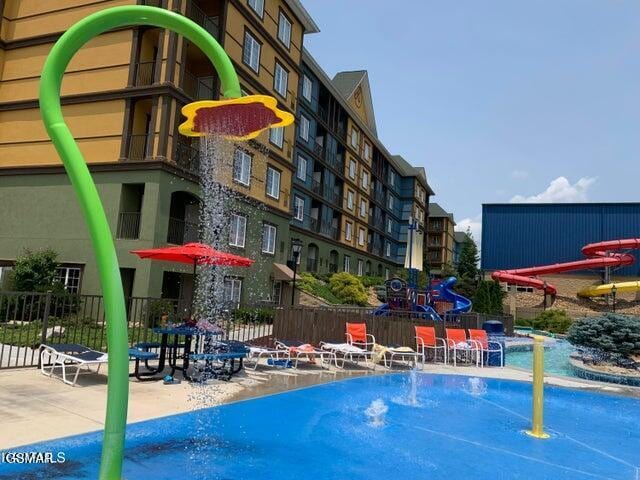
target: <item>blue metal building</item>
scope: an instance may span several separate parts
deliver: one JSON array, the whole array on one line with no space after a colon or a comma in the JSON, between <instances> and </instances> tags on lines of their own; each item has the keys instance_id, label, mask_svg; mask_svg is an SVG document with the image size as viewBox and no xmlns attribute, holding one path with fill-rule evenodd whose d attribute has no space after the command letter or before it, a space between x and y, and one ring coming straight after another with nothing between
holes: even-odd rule
<instances>
[{"instance_id":1,"label":"blue metal building","mask_svg":"<svg viewBox=\"0 0 640 480\"><path fill-rule=\"evenodd\" d=\"M586 244L600 241L640 237L640 203L603 203L519 204L484 204L482 214L482 250L481 261L482 269L488 271L544 265L583 259L581 248ZM640 252L638 252L636 264L616 271L616 275L627 276L640 276Z\"/></svg>"}]
</instances>

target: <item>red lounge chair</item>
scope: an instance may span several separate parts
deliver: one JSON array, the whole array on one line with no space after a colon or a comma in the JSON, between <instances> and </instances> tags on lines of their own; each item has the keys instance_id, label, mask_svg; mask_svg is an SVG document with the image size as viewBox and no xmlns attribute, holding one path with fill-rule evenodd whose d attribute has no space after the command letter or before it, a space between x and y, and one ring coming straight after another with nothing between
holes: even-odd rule
<instances>
[{"instance_id":1,"label":"red lounge chair","mask_svg":"<svg viewBox=\"0 0 640 480\"><path fill-rule=\"evenodd\" d=\"M487 361L490 353L500 353L500 366L504 367L504 351L501 343L492 341L489 340L486 331L481 329L469 329L469 341L475 343L480 355L480 366L484 366L485 362L485 352Z\"/></svg>"},{"instance_id":2,"label":"red lounge chair","mask_svg":"<svg viewBox=\"0 0 640 480\"><path fill-rule=\"evenodd\" d=\"M449 358L451 358L451 352L453 352L453 358L454 366L457 366L457 359L459 351L470 362L475 354L476 367L479 365L480 353L476 342L468 341L465 330L456 328L445 328L448 354Z\"/></svg>"},{"instance_id":3,"label":"red lounge chair","mask_svg":"<svg viewBox=\"0 0 640 480\"><path fill-rule=\"evenodd\" d=\"M370 350L375 344L375 338L373 335L367 334L366 323L346 323L346 338L348 344L360 347L366 350Z\"/></svg>"},{"instance_id":4,"label":"red lounge chair","mask_svg":"<svg viewBox=\"0 0 640 480\"><path fill-rule=\"evenodd\" d=\"M442 350L443 358L443 363L447 364L447 345L444 339L436 337L435 328L428 326L415 326L416 337L416 351L421 354L423 363L425 363L426 355L426 350L433 350L434 363L436 360L436 355L438 350Z\"/></svg>"}]
</instances>

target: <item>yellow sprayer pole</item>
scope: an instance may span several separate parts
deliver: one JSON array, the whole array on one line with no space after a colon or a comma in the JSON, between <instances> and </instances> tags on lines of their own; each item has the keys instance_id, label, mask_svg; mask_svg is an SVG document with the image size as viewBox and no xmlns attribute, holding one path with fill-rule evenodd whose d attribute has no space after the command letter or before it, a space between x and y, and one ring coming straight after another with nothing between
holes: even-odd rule
<instances>
[{"instance_id":1,"label":"yellow sprayer pole","mask_svg":"<svg viewBox=\"0 0 640 480\"><path fill-rule=\"evenodd\" d=\"M543 427L544 391L544 336L534 336L533 357L533 418L531 430L525 432L532 437L543 439L549 438L548 434L544 432Z\"/></svg>"}]
</instances>

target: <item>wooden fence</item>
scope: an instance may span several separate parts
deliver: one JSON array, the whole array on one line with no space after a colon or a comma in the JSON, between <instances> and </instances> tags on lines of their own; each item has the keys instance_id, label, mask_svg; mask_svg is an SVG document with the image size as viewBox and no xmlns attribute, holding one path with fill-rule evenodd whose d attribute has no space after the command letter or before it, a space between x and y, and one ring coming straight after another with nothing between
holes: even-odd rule
<instances>
[{"instance_id":1,"label":"wooden fence","mask_svg":"<svg viewBox=\"0 0 640 480\"><path fill-rule=\"evenodd\" d=\"M374 335L378 343L387 345L394 344L410 346L415 345L415 333L414 326L418 325L435 326L437 336L444 337L444 328L481 328L483 323L488 320L498 320L502 322L507 335L513 335L513 318L509 315L488 315L473 313L446 316L445 322L415 318L410 315L401 313L393 316L374 316L370 309L319 308L293 307L277 308L274 320L273 329L273 338L280 339L299 340L317 345L320 341L337 342L345 342L345 323L350 322L363 322L367 324L367 332Z\"/></svg>"}]
</instances>

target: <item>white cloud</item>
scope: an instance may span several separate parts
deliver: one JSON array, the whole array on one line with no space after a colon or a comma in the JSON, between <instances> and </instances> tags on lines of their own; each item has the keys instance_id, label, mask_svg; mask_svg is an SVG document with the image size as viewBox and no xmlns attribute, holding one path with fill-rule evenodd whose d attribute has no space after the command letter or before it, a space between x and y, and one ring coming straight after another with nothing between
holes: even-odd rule
<instances>
[{"instance_id":1,"label":"white cloud","mask_svg":"<svg viewBox=\"0 0 640 480\"><path fill-rule=\"evenodd\" d=\"M583 177L573 184L564 176L560 176L550 182L549 186L542 192L538 194L530 196L517 195L511 198L510 203L547 203L554 202L558 203L581 202L587 201L587 194L589 189L595 182L597 178Z\"/></svg>"},{"instance_id":2,"label":"white cloud","mask_svg":"<svg viewBox=\"0 0 640 480\"><path fill-rule=\"evenodd\" d=\"M515 179L522 180L526 179L530 176L528 171L520 170L513 170L511 173L511 177Z\"/></svg>"},{"instance_id":3,"label":"white cloud","mask_svg":"<svg viewBox=\"0 0 640 480\"><path fill-rule=\"evenodd\" d=\"M479 244L481 239L482 222L481 217L481 213L472 218L468 217L456 222L456 231L461 231L466 232L468 228L469 228L477 244Z\"/></svg>"}]
</instances>

